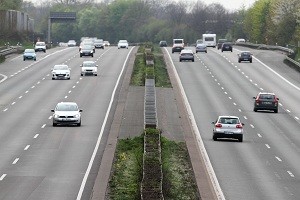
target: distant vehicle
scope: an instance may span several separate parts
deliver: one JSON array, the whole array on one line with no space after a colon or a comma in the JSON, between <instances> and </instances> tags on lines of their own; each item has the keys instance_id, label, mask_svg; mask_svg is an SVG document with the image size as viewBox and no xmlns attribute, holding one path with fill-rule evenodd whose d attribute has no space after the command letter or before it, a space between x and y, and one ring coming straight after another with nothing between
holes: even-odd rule
<instances>
[{"instance_id":1,"label":"distant vehicle","mask_svg":"<svg viewBox=\"0 0 300 200\"><path fill-rule=\"evenodd\" d=\"M167 42L165 41L160 41L159 44L160 47L167 47Z\"/></svg>"},{"instance_id":2,"label":"distant vehicle","mask_svg":"<svg viewBox=\"0 0 300 200\"><path fill-rule=\"evenodd\" d=\"M203 37L202 40L203 38L203 43L207 45L207 47L214 47L215 49L216 45L216 34L203 34L202 37Z\"/></svg>"},{"instance_id":3,"label":"distant vehicle","mask_svg":"<svg viewBox=\"0 0 300 200\"><path fill-rule=\"evenodd\" d=\"M68 47L72 47L76 46L76 41L74 40L69 40L67 44Z\"/></svg>"},{"instance_id":4,"label":"distant vehicle","mask_svg":"<svg viewBox=\"0 0 300 200\"><path fill-rule=\"evenodd\" d=\"M85 56L89 56L93 57L94 50L94 46L89 45L85 45L81 47L80 53L80 57Z\"/></svg>"},{"instance_id":5,"label":"distant vehicle","mask_svg":"<svg viewBox=\"0 0 300 200\"><path fill-rule=\"evenodd\" d=\"M279 97L278 99L274 93L261 92L255 97L252 98L255 99L254 103L254 107L253 111L256 112L259 110L271 110L275 112L276 113L278 113L278 105Z\"/></svg>"},{"instance_id":6,"label":"distant vehicle","mask_svg":"<svg viewBox=\"0 0 300 200\"><path fill-rule=\"evenodd\" d=\"M104 49L104 41L101 39L96 39L95 41L94 39L94 44L95 48L100 48Z\"/></svg>"},{"instance_id":7,"label":"distant vehicle","mask_svg":"<svg viewBox=\"0 0 300 200\"><path fill-rule=\"evenodd\" d=\"M53 121L53 126L56 126L60 124L73 124L79 126L81 126L81 114L82 110L78 108L78 105L74 102L61 102L56 105L55 109L54 109L50 111L54 112L52 119Z\"/></svg>"},{"instance_id":8,"label":"distant vehicle","mask_svg":"<svg viewBox=\"0 0 300 200\"><path fill-rule=\"evenodd\" d=\"M32 60L36 61L36 54L34 49L25 49L23 54L23 58L24 62L26 60Z\"/></svg>"},{"instance_id":9,"label":"distant vehicle","mask_svg":"<svg viewBox=\"0 0 300 200\"><path fill-rule=\"evenodd\" d=\"M206 44L200 43L198 45L197 43L196 49L196 53L200 52L204 52L207 53L207 48Z\"/></svg>"},{"instance_id":10,"label":"distant vehicle","mask_svg":"<svg viewBox=\"0 0 300 200\"><path fill-rule=\"evenodd\" d=\"M245 40L246 39L240 38L236 40L236 43L245 43L247 41Z\"/></svg>"},{"instance_id":11,"label":"distant vehicle","mask_svg":"<svg viewBox=\"0 0 300 200\"><path fill-rule=\"evenodd\" d=\"M177 52L181 52L181 50L183 50L185 45L184 43L184 39L173 39L172 53Z\"/></svg>"},{"instance_id":12,"label":"distant vehicle","mask_svg":"<svg viewBox=\"0 0 300 200\"><path fill-rule=\"evenodd\" d=\"M227 42L227 39L219 39L217 45L217 49L221 49L223 43Z\"/></svg>"},{"instance_id":13,"label":"distant vehicle","mask_svg":"<svg viewBox=\"0 0 300 200\"><path fill-rule=\"evenodd\" d=\"M238 62L240 63L242 61L250 61L248 62L252 63L252 53L251 53L248 51L242 51L242 52L238 54Z\"/></svg>"},{"instance_id":14,"label":"distant vehicle","mask_svg":"<svg viewBox=\"0 0 300 200\"><path fill-rule=\"evenodd\" d=\"M231 51L232 53L232 45L233 44L229 43L226 42L222 44L221 50L222 52L225 51Z\"/></svg>"},{"instance_id":15,"label":"distant vehicle","mask_svg":"<svg viewBox=\"0 0 300 200\"><path fill-rule=\"evenodd\" d=\"M104 46L110 46L110 45L109 41L104 41L103 44L104 42Z\"/></svg>"},{"instance_id":16,"label":"distant vehicle","mask_svg":"<svg viewBox=\"0 0 300 200\"><path fill-rule=\"evenodd\" d=\"M79 67L81 67L81 76L86 75L92 75L97 76L97 71L98 65L95 65L97 64L93 61L83 61L83 64Z\"/></svg>"},{"instance_id":17,"label":"distant vehicle","mask_svg":"<svg viewBox=\"0 0 300 200\"><path fill-rule=\"evenodd\" d=\"M52 80L57 79L70 79L70 67L69 69L68 65L62 64L60 65L54 65L54 67L52 69Z\"/></svg>"},{"instance_id":18,"label":"distant vehicle","mask_svg":"<svg viewBox=\"0 0 300 200\"><path fill-rule=\"evenodd\" d=\"M35 52L42 51L45 53L46 53L46 46L45 42L36 42L35 46L34 50L35 48Z\"/></svg>"},{"instance_id":19,"label":"distant vehicle","mask_svg":"<svg viewBox=\"0 0 300 200\"><path fill-rule=\"evenodd\" d=\"M197 40L196 41L196 47L198 44L202 44L203 43L203 39L199 39Z\"/></svg>"},{"instance_id":20,"label":"distant vehicle","mask_svg":"<svg viewBox=\"0 0 300 200\"><path fill-rule=\"evenodd\" d=\"M86 45L92 46L93 50L93 53L95 53L95 48L94 39L88 38L90 39L84 39L81 43L79 48L79 52L83 46L88 46Z\"/></svg>"},{"instance_id":21,"label":"distant vehicle","mask_svg":"<svg viewBox=\"0 0 300 200\"><path fill-rule=\"evenodd\" d=\"M127 40L119 40L117 47L118 45L118 49L123 48L129 49L128 48L129 45Z\"/></svg>"},{"instance_id":22,"label":"distant vehicle","mask_svg":"<svg viewBox=\"0 0 300 200\"><path fill-rule=\"evenodd\" d=\"M188 49L185 49L181 50L179 57L179 61L182 62L184 60L189 60L193 62L194 62L194 54L192 50Z\"/></svg>"},{"instance_id":23,"label":"distant vehicle","mask_svg":"<svg viewBox=\"0 0 300 200\"><path fill-rule=\"evenodd\" d=\"M244 124L240 121L239 117L235 116L219 116L217 120L214 122L211 123L214 125L213 132L213 140L215 141L219 138L229 138L238 139L239 142L243 142L243 126Z\"/></svg>"}]
</instances>

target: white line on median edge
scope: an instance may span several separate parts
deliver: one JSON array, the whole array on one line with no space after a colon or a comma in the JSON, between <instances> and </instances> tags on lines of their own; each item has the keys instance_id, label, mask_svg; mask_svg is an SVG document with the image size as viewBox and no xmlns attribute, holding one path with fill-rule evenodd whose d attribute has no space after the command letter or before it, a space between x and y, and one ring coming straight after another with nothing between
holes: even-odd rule
<instances>
[{"instance_id":1,"label":"white line on median edge","mask_svg":"<svg viewBox=\"0 0 300 200\"><path fill-rule=\"evenodd\" d=\"M88 167L86 171L79 191L77 196L76 200L80 200L82 196L84 188L91 170L94 160L96 156L97 151L98 151L101 140L104 130L112 105L114 99L115 93L119 84L121 77L125 69L125 67L129 58L129 56L134 48L133 46L128 54L124 63L121 71L117 80L116 84L112 93L110 102L104 119L100 132L96 145L89 163Z\"/></svg>"},{"instance_id":2,"label":"white line on median edge","mask_svg":"<svg viewBox=\"0 0 300 200\"><path fill-rule=\"evenodd\" d=\"M211 163L206 150L198 128L191 107L189 103L178 74L171 57L169 53L165 47L165 51L168 53L169 59L172 64L173 70L174 68L174 73L176 77L180 90L182 96L184 100L185 105L191 121L193 130L197 138L197 140L200 152L203 158L211 181L216 195L219 200L225 200L225 197L217 179L216 175L214 171Z\"/></svg>"}]
</instances>

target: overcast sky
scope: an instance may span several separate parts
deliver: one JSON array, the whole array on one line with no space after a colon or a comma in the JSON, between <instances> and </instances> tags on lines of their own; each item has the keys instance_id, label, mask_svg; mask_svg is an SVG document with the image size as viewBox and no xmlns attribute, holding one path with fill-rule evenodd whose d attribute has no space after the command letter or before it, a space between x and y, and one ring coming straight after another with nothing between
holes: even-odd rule
<instances>
[{"instance_id":1,"label":"overcast sky","mask_svg":"<svg viewBox=\"0 0 300 200\"><path fill-rule=\"evenodd\" d=\"M257 0L201 0L204 2L208 5L209 4L214 3L218 3L222 4L225 8L231 11L237 10L244 6L246 7L246 9L253 5L253 3ZM30 1L34 3L39 2L44 2L47 0L27 0L25 1ZM191 2L195 2L198 0L174 0L177 1ZM99 2L102 0L95 0Z\"/></svg>"}]
</instances>

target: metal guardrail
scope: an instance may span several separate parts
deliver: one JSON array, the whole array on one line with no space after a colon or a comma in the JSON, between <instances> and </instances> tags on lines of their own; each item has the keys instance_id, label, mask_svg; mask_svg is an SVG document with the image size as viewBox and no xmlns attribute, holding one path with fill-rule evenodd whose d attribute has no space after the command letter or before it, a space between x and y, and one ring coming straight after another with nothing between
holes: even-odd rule
<instances>
[{"instance_id":1,"label":"metal guardrail","mask_svg":"<svg viewBox=\"0 0 300 200\"><path fill-rule=\"evenodd\" d=\"M286 55L286 60L287 60L296 66L299 67L300 70L300 63L292 59L287 56Z\"/></svg>"},{"instance_id":2,"label":"metal guardrail","mask_svg":"<svg viewBox=\"0 0 300 200\"><path fill-rule=\"evenodd\" d=\"M240 43L235 43L235 45L241 46L245 46L251 48L261 49L274 50L278 50L289 54L289 55L294 53L294 49L293 51L292 49L280 46L267 45L263 44L255 44L247 42L246 43L242 42L238 42Z\"/></svg>"},{"instance_id":3,"label":"metal guardrail","mask_svg":"<svg viewBox=\"0 0 300 200\"><path fill-rule=\"evenodd\" d=\"M18 51L19 47L8 47L8 48L1 50L0 51L0 56L5 56L10 54L15 53Z\"/></svg>"}]
</instances>

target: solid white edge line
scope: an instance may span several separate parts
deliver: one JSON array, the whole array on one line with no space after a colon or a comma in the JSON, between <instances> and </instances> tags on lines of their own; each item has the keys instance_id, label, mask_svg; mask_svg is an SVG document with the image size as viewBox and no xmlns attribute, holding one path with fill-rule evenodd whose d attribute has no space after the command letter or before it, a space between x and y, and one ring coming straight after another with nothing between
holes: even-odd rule
<instances>
[{"instance_id":1,"label":"solid white edge line","mask_svg":"<svg viewBox=\"0 0 300 200\"><path fill-rule=\"evenodd\" d=\"M5 178L7 174L3 174L0 178L0 182L1 181Z\"/></svg>"},{"instance_id":2,"label":"solid white edge line","mask_svg":"<svg viewBox=\"0 0 300 200\"><path fill-rule=\"evenodd\" d=\"M216 175L213 168L206 150L198 128L191 107L189 103L178 74L173 62L173 61L169 53L165 47L165 51L167 52L170 61L174 70L174 73L180 89L181 94L184 100L185 105L191 121L192 127L193 130L197 139L199 149L202 156L211 181L216 195L219 200L225 200L225 197L217 179Z\"/></svg>"},{"instance_id":3,"label":"solid white edge line","mask_svg":"<svg viewBox=\"0 0 300 200\"><path fill-rule=\"evenodd\" d=\"M117 80L116 84L112 93L110 102L104 119L100 132L97 142L95 147L91 158L87 169L86 171L78 193L76 200L80 200L82 196L85 186L86 183L92 167L95 157L100 145L101 140L104 130L109 114L111 109L115 94L116 90L117 90L121 77L122 76L128 61L130 55L132 51L135 47L133 47L129 52L124 63L121 71Z\"/></svg>"}]
</instances>

